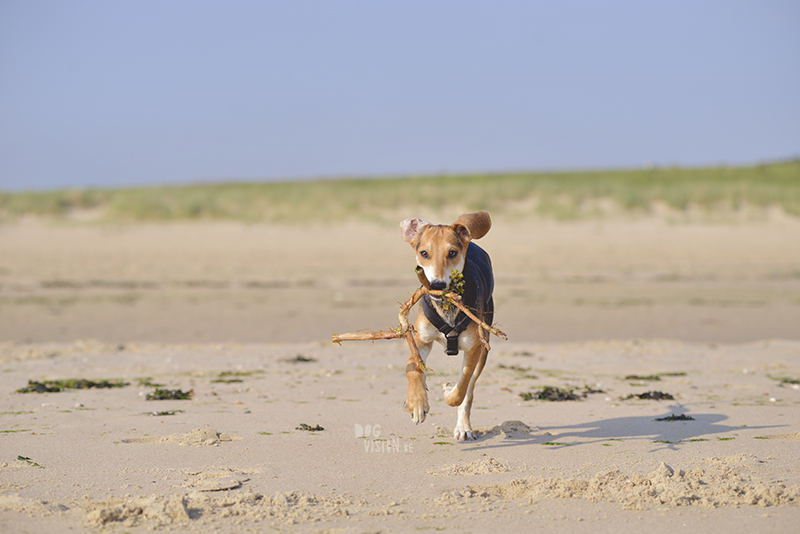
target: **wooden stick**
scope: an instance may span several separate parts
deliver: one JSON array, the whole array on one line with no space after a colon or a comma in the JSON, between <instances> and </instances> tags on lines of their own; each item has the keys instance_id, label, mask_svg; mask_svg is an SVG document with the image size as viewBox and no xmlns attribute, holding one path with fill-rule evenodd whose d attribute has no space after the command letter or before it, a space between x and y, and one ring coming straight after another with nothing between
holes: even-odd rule
<instances>
[{"instance_id":1,"label":"wooden stick","mask_svg":"<svg viewBox=\"0 0 800 534\"><path fill-rule=\"evenodd\" d=\"M419 280L425 289L431 290L430 283L425 274L424 270L421 266L416 266L415 271Z\"/></svg>"},{"instance_id":2,"label":"wooden stick","mask_svg":"<svg viewBox=\"0 0 800 534\"><path fill-rule=\"evenodd\" d=\"M417 266L415 271L422 285L400 308L399 315L400 326L395 330L386 330L374 332L357 332L332 335L332 342L341 344L342 341L355 341L385 339L398 339L403 337L407 340L410 350L410 359L415 363L417 372L423 372L429 369L422 360L413 337L413 328L408 321L408 316L412 307L426 294L441 297L457 307L478 325L478 331L481 342L488 348L489 344L484 335L484 331L488 331L505 340L509 337L500 330L487 324L472 313L461 301L460 295L444 290L432 290L422 267Z\"/></svg>"},{"instance_id":3,"label":"wooden stick","mask_svg":"<svg viewBox=\"0 0 800 534\"><path fill-rule=\"evenodd\" d=\"M448 299L453 304L466 314L471 319L481 327L488 331L505 340L509 339L506 334L500 330L491 326L479 319L465 306L460 301L460 297L451 293L446 293L442 296Z\"/></svg>"},{"instance_id":4,"label":"wooden stick","mask_svg":"<svg viewBox=\"0 0 800 534\"><path fill-rule=\"evenodd\" d=\"M400 327L402 332L405 333L410 327L408 320L408 316L412 307L418 302L427 291L425 288L418 288L410 298L401 306L399 314Z\"/></svg>"},{"instance_id":5,"label":"wooden stick","mask_svg":"<svg viewBox=\"0 0 800 534\"><path fill-rule=\"evenodd\" d=\"M409 346L410 350L410 358L414 363L416 367L415 371L422 373L431 370L425 363L421 358L413 336L413 327L411 327L406 330L405 336Z\"/></svg>"},{"instance_id":6,"label":"wooden stick","mask_svg":"<svg viewBox=\"0 0 800 534\"><path fill-rule=\"evenodd\" d=\"M358 341L384 339L396 339L404 336L400 331L388 330L390 331L364 332L358 332L338 334L332 335L332 342L339 344L344 341Z\"/></svg>"}]
</instances>

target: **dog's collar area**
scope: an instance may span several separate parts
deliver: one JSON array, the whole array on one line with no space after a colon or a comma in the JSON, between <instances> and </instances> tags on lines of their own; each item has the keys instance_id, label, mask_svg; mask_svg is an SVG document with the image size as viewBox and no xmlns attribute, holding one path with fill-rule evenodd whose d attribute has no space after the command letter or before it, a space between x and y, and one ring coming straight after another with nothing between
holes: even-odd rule
<instances>
[{"instance_id":1,"label":"dog's collar area","mask_svg":"<svg viewBox=\"0 0 800 534\"><path fill-rule=\"evenodd\" d=\"M454 326L447 324L434 307L431 302L432 296L426 293L420 301L421 308L426 317L432 325L445 335L447 341L445 353L450 356L457 355L459 351L458 346L458 337L467 327L472 320L462 312L457 315Z\"/></svg>"}]
</instances>

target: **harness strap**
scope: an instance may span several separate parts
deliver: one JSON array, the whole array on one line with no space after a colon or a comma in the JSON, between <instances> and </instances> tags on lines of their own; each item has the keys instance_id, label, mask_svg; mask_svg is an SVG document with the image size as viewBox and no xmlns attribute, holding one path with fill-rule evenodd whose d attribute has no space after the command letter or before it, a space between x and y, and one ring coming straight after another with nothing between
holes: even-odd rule
<instances>
[{"instance_id":1,"label":"harness strap","mask_svg":"<svg viewBox=\"0 0 800 534\"><path fill-rule=\"evenodd\" d=\"M450 356L458 354L458 337L469 325L471 319L462 312L457 315L455 325L451 326L445 322L443 318L437 312L430 300L430 295L426 294L422 298L420 306L422 310L429 322L445 335L447 342L445 353Z\"/></svg>"}]
</instances>

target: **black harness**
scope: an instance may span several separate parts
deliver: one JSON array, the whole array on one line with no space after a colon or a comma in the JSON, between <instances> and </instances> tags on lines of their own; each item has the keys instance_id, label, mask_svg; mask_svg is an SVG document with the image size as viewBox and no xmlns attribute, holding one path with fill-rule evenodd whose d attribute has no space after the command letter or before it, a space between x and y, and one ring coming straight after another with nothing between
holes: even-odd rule
<instances>
[{"instance_id":1,"label":"black harness","mask_svg":"<svg viewBox=\"0 0 800 534\"><path fill-rule=\"evenodd\" d=\"M494 283L491 262L488 254L476 244L470 242L467 249L463 274L464 278L464 291L462 295L462 303L471 310L484 310L484 321L491 326L493 319L493 301L492 296ZM471 319L460 310L453 325L448 324L440 315L431 301L430 295L425 293L420 302L421 308L429 322L445 335L447 342L445 353L452 356L458 354L458 337L469 325Z\"/></svg>"}]
</instances>

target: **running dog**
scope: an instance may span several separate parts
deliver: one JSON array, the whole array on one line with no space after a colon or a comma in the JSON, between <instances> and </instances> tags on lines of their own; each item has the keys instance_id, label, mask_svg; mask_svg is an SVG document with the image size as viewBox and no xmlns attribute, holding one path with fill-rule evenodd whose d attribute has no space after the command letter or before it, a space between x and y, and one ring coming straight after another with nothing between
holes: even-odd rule
<instances>
[{"instance_id":1,"label":"running dog","mask_svg":"<svg viewBox=\"0 0 800 534\"><path fill-rule=\"evenodd\" d=\"M417 218L406 219L400 224L402 238L415 249L417 263L423 270L433 290L444 290L450 286L456 272L463 275L462 303L487 325L492 325L494 311L492 295L494 284L491 261L487 253L471 240L482 238L491 228L491 219L486 211L461 215L453 225L434 225ZM434 341L441 342L447 355L457 355L460 350L464 352L462 370L456 384L443 384L445 402L451 406L458 406L458 418L453 437L459 442L477 439L471 427L470 418L474 386L485 365L489 349L488 340L489 332L479 330L479 326L456 307L448 304L441 298L425 294L420 301L420 310L414 326L414 339L423 363L429 354ZM410 358L406 368L408 383L407 410L416 424L423 422L429 410L425 373L419 370Z\"/></svg>"}]
</instances>

